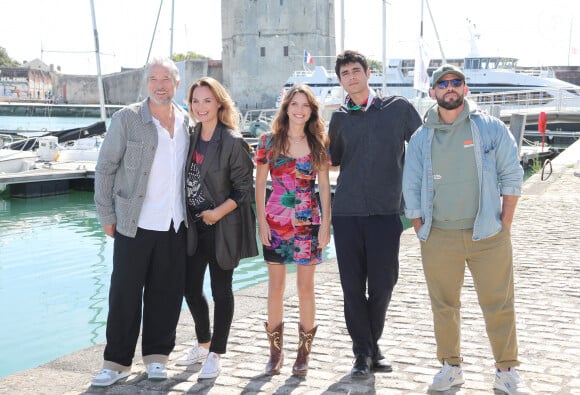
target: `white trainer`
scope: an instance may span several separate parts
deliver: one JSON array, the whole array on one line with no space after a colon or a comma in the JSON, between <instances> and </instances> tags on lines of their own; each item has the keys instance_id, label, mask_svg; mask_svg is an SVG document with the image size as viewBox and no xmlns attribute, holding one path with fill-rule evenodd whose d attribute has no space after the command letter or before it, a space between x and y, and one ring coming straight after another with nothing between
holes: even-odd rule
<instances>
[{"instance_id":1,"label":"white trainer","mask_svg":"<svg viewBox=\"0 0 580 395\"><path fill-rule=\"evenodd\" d=\"M94 378L91 383L92 386L99 387L105 387L111 385L120 380L129 376L131 371L119 371L107 369L102 369Z\"/></svg>"},{"instance_id":2,"label":"white trainer","mask_svg":"<svg viewBox=\"0 0 580 395\"><path fill-rule=\"evenodd\" d=\"M220 359L216 353L210 352L208 355L206 360L200 371L198 378L201 379L208 379L215 378L220 374L221 368Z\"/></svg>"},{"instance_id":3,"label":"white trainer","mask_svg":"<svg viewBox=\"0 0 580 395\"><path fill-rule=\"evenodd\" d=\"M511 368L507 371L502 371L496 370L494 385L493 388L499 390L509 395L527 395L532 393L525 383L514 368Z\"/></svg>"},{"instance_id":4,"label":"white trainer","mask_svg":"<svg viewBox=\"0 0 580 395\"><path fill-rule=\"evenodd\" d=\"M148 379L154 381L159 381L166 380L167 378L167 372L166 367L164 364L160 363L151 363L147 365L147 369Z\"/></svg>"},{"instance_id":5,"label":"white trainer","mask_svg":"<svg viewBox=\"0 0 580 395\"><path fill-rule=\"evenodd\" d=\"M434 376L433 383L429 386L429 390L436 391L442 391L449 390L451 387L460 385L465 382L463 375L461 366L451 366L445 360L442 369Z\"/></svg>"},{"instance_id":6,"label":"white trainer","mask_svg":"<svg viewBox=\"0 0 580 395\"><path fill-rule=\"evenodd\" d=\"M197 343L191 348L187 354L175 362L177 365L184 366L193 364L204 361L207 358L209 351L208 349L201 346Z\"/></svg>"}]
</instances>

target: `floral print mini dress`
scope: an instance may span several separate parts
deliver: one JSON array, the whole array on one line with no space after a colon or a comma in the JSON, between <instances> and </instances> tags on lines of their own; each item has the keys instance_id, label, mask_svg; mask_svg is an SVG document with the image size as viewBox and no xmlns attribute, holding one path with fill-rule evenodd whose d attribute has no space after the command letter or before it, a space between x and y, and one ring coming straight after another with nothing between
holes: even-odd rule
<instances>
[{"instance_id":1,"label":"floral print mini dress","mask_svg":"<svg viewBox=\"0 0 580 395\"><path fill-rule=\"evenodd\" d=\"M267 221L271 231L271 246L263 246L264 259L268 262L284 264L293 263L305 265L311 265L320 264L322 257L322 252L318 242L318 232L320 225L320 210L315 188L316 174L311 165L311 154L300 158L294 158L280 155L274 163L271 159L272 133L267 133L260 136L255 155L255 162L260 165L269 164L271 183L271 193L267 201L265 209Z\"/></svg>"}]
</instances>

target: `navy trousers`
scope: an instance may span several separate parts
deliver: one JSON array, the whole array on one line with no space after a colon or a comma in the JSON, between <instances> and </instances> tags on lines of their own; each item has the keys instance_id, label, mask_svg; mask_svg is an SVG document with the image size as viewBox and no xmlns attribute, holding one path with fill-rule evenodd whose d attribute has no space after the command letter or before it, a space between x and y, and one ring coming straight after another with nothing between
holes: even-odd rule
<instances>
[{"instance_id":1,"label":"navy trousers","mask_svg":"<svg viewBox=\"0 0 580 395\"><path fill-rule=\"evenodd\" d=\"M186 256L186 233L185 226L182 222L178 232L174 231L173 226L167 231L154 231L138 228L136 236L132 239L115 232L113 266L109 296L109 308L106 333L107 342L104 353L104 359L125 366L131 366L141 326L141 319L143 319L142 340L142 356L157 354L169 355L175 346L176 330L183 299Z\"/></svg>"},{"instance_id":2,"label":"navy trousers","mask_svg":"<svg viewBox=\"0 0 580 395\"><path fill-rule=\"evenodd\" d=\"M390 302L393 289L398 279L400 238L402 231L402 223L399 215L376 215L372 216L336 216L332 218L335 245L344 301L344 313L347 328L353 342L353 355L366 355L371 357L378 351L378 342L382 335L387 311Z\"/></svg>"}]
</instances>

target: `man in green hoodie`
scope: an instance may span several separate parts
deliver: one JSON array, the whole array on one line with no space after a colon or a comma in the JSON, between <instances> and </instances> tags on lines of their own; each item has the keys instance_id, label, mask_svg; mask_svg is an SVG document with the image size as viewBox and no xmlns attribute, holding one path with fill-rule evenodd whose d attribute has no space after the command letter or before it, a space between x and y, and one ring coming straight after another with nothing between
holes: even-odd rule
<instances>
[{"instance_id":1,"label":"man in green hoodie","mask_svg":"<svg viewBox=\"0 0 580 395\"><path fill-rule=\"evenodd\" d=\"M517 146L511 133L501 121L477 110L475 104L464 99L468 89L463 72L455 66L444 65L433 72L430 95L438 104L427 113L425 124L410 138L403 175L403 192L406 206L405 213L412 221L421 245L423 268L431 301L438 358L444 367L435 376L429 390L444 391L464 382L461 366L462 358L460 351L460 298L466 263L471 273L482 311L496 366L494 388L509 394L528 394L529 390L514 368L519 365L515 320L513 263L510 229L523 181L523 170L519 162Z\"/></svg>"}]
</instances>

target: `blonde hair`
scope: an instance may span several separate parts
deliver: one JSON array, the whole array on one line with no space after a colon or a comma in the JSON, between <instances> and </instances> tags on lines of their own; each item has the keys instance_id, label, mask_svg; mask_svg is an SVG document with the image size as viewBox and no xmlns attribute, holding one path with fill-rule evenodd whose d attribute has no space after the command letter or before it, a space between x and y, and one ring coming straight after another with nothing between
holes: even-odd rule
<instances>
[{"instance_id":1,"label":"blonde hair","mask_svg":"<svg viewBox=\"0 0 580 395\"><path fill-rule=\"evenodd\" d=\"M202 77L196 81L189 87L187 97L188 112L193 119L194 115L191 109L191 102L193 94L196 88L204 86L210 89L217 101L220 105L218 109L218 120L231 130L238 130L240 119L240 115L236 109L233 101L226 90L220 82L211 77Z\"/></svg>"},{"instance_id":2,"label":"blonde hair","mask_svg":"<svg viewBox=\"0 0 580 395\"><path fill-rule=\"evenodd\" d=\"M289 120L288 111L289 105L297 93L301 93L305 95L310 106L311 110L311 115L304 127L304 131L311 151L312 159L312 168L318 170L325 167L328 163L328 147L329 143L328 136L325 129L325 123L320 114L319 104L311 88L305 84L300 83L293 85L285 95L278 112L272 124L272 160L276 161L279 156L287 152L289 148L288 141Z\"/></svg>"}]
</instances>

